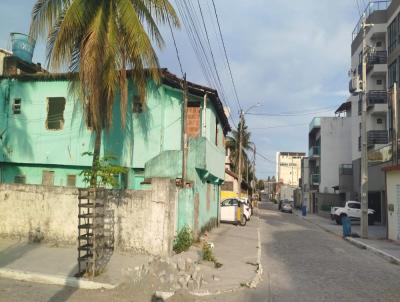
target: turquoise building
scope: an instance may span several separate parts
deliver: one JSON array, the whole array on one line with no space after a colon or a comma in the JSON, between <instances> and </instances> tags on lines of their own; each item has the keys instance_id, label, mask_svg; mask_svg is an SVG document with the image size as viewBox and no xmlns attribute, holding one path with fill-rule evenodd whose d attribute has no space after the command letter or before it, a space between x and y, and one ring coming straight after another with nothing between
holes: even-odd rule
<instances>
[{"instance_id":1,"label":"turquoise building","mask_svg":"<svg viewBox=\"0 0 400 302\"><path fill-rule=\"evenodd\" d=\"M79 173L84 169L91 166L91 157L82 154L93 150L94 136L84 117L81 101L69 93L68 74L50 74L42 71L33 73L13 72L13 64L20 61L11 55L8 65L4 64L5 73L0 78L0 182L55 186L84 187L83 178ZM162 82L159 86L149 80L146 104L142 105L135 96L134 84L129 83L129 100L126 125L122 128L120 120L119 97L117 95L113 113L113 124L111 129L103 134L102 153L116 157L116 163L127 168L128 174L118 176L120 188L124 189L141 190L151 185L151 178L159 176L179 180L182 176L182 130L183 96L181 88L181 80L166 70L162 70ZM211 89L188 82L189 100L187 115L187 130L189 141L187 176L188 185L179 191L178 220L178 228L188 225L198 231L214 224L218 216L220 186L223 182L225 157L224 138L230 127L217 92Z\"/></svg>"}]
</instances>

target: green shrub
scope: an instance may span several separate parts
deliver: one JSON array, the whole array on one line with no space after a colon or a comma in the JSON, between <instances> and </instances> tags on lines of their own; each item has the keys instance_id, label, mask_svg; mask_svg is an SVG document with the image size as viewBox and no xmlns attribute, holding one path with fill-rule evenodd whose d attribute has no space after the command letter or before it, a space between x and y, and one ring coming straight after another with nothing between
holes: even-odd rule
<instances>
[{"instance_id":1,"label":"green shrub","mask_svg":"<svg viewBox=\"0 0 400 302\"><path fill-rule=\"evenodd\" d=\"M212 249L210 245L206 242L203 244L202 251L202 256L203 260L213 262L215 262L215 257L214 257Z\"/></svg>"},{"instance_id":2,"label":"green shrub","mask_svg":"<svg viewBox=\"0 0 400 302\"><path fill-rule=\"evenodd\" d=\"M173 250L178 254L182 252L186 251L189 249L193 242L193 235L191 229L186 226L180 230L174 242Z\"/></svg>"},{"instance_id":3,"label":"green shrub","mask_svg":"<svg viewBox=\"0 0 400 302\"><path fill-rule=\"evenodd\" d=\"M213 253L213 251L209 243L205 242L204 241L202 248L202 259L205 261L213 262L215 267L215 268L219 269L218 268L222 267L222 264L217 261Z\"/></svg>"}]
</instances>

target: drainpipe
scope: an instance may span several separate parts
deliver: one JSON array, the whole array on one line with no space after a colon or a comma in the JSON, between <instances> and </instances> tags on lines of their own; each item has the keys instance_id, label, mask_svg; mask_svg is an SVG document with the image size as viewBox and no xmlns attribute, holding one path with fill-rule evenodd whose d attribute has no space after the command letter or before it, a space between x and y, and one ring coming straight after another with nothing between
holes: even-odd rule
<instances>
[{"instance_id":1,"label":"drainpipe","mask_svg":"<svg viewBox=\"0 0 400 302\"><path fill-rule=\"evenodd\" d=\"M208 95L209 94L205 93L203 99L203 105L202 122L202 129L203 127L202 136L205 137L206 137L207 122L206 123L207 113L207 101Z\"/></svg>"}]
</instances>

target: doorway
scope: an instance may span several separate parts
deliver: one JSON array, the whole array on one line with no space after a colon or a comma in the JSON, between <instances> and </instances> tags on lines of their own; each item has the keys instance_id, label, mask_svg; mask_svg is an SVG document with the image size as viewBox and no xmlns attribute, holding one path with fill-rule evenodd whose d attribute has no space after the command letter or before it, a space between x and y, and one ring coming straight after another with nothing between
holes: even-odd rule
<instances>
[{"instance_id":1,"label":"doorway","mask_svg":"<svg viewBox=\"0 0 400 302\"><path fill-rule=\"evenodd\" d=\"M374 221L377 223L381 224L382 222L382 209L381 192L369 192L368 195L368 207L369 209L373 209L375 212L374 217Z\"/></svg>"}]
</instances>

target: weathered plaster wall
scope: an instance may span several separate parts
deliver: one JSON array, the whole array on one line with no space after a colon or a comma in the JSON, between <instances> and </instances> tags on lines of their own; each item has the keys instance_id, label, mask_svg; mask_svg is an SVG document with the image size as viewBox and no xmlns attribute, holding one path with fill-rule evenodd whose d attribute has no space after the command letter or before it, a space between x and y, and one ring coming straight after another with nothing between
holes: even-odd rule
<instances>
[{"instance_id":1,"label":"weathered plaster wall","mask_svg":"<svg viewBox=\"0 0 400 302\"><path fill-rule=\"evenodd\" d=\"M388 205L388 239L393 240L400 240L400 206L399 202L400 196L400 171L387 171L386 174L387 201Z\"/></svg>"},{"instance_id":2,"label":"weathered plaster wall","mask_svg":"<svg viewBox=\"0 0 400 302\"><path fill-rule=\"evenodd\" d=\"M0 184L0 236L17 237L24 239L39 232L46 242L76 245L78 218L78 190L61 187L49 187L30 185L14 185ZM141 252L156 255L165 255L171 251L176 228L177 189L174 181L167 179L153 179L151 189L137 191L127 190L118 195L113 194L109 199L108 208L113 214L115 246L118 250L130 252Z\"/></svg>"}]
</instances>

